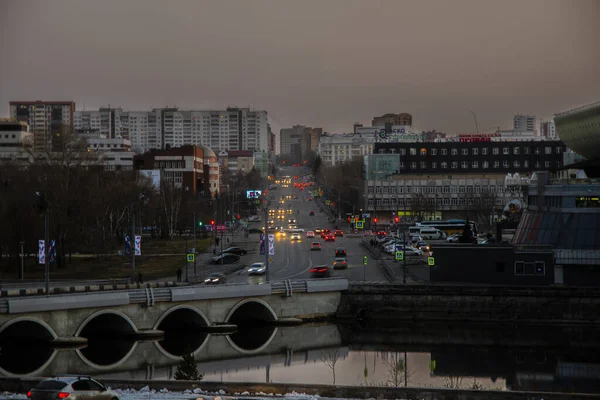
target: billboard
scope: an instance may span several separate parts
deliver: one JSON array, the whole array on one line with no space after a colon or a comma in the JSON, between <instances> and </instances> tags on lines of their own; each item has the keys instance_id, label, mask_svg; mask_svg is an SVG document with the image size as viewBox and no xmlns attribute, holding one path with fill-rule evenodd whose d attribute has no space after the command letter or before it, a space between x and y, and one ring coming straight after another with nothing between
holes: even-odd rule
<instances>
[{"instance_id":1,"label":"billboard","mask_svg":"<svg viewBox=\"0 0 600 400\"><path fill-rule=\"evenodd\" d=\"M161 171L159 170L140 170L140 175L145 177L149 179L152 185L156 190L160 190Z\"/></svg>"},{"instance_id":2,"label":"billboard","mask_svg":"<svg viewBox=\"0 0 600 400\"><path fill-rule=\"evenodd\" d=\"M481 134L477 133L475 134L460 134L458 135L460 143L461 142L491 142L493 138L502 136L498 133L486 134Z\"/></svg>"},{"instance_id":3,"label":"billboard","mask_svg":"<svg viewBox=\"0 0 600 400\"><path fill-rule=\"evenodd\" d=\"M253 199L258 198L262 195L262 191L258 190L248 190L246 193L247 198L249 199Z\"/></svg>"}]
</instances>

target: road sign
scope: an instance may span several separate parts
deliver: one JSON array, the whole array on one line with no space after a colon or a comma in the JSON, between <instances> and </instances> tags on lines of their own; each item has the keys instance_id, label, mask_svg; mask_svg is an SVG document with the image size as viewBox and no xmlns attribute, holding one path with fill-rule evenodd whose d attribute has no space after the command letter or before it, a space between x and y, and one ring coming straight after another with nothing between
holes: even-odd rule
<instances>
[{"instance_id":1,"label":"road sign","mask_svg":"<svg viewBox=\"0 0 600 400\"><path fill-rule=\"evenodd\" d=\"M398 261L402 261L404 258L404 251L396 251L395 254L395 259Z\"/></svg>"},{"instance_id":2,"label":"road sign","mask_svg":"<svg viewBox=\"0 0 600 400\"><path fill-rule=\"evenodd\" d=\"M435 264L435 262L434 257L428 257L428 266L434 266Z\"/></svg>"},{"instance_id":3,"label":"road sign","mask_svg":"<svg viewBox=\"0 0 600 400\"><path fill-rule=\"evenodd\" d=\"M273 259L271 256L269 259L269 263L273 263Z\"/></svg>"},{"instance_id":4,"label":"road sign","mask_svg":"<svg viewBox=\"0 0 600 400\"><path fill-rule=\"evenodd\" d=\"M194 262L195 260L195 255L193 254L187 254L187 262L190 263Z\"/></svg>"},{"instance_id":5,"label":"road sign","mask_svg":"<svg viewBox=\"0 0 600 400\"><path fill-rule=\"evenodd\" d=\"M363 213L362 216L362 218L370 218L370 213Z\"/></svg>"},{"instance_id":6,"label":"road sign","mask_svg":"<svg viewBox=\"0 0 600 400\"><path fill-rule=\"evenodd\" d=\"M363 223L362 221L358 221L355 223L355 227L358 229L363 229L364 227Z\"/></svg>"},{"instance_id":7,"label":"road sign","mask_svg":"<svg viewBox=\"0 0 600 400\"><path fill-rule=\"evenodd\" d=\"M363 264L366 266L368 262L368 257L365 255L363 258Z\"/></svg>"}]
</instances>

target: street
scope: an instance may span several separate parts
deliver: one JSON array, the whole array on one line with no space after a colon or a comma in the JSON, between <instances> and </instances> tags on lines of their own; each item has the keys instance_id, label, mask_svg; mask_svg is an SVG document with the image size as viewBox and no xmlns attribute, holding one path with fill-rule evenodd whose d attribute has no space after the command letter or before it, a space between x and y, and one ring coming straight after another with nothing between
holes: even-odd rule
<instances>
[{"instance_id":1,"label":"street","mask_svg":"<svg viewBox=\"0 0 600 400\"><path fill-rule=\"evenodd\" d=\"M301 240L291 241L289 232L285 238L275 238L275 254L270 257L274 260L269 266L269 280L308 279L312 278L309 271L313 266L324 265L332 267L337 247L344 247L347 251L348 269L332 270L331 277L345 277L351 281L375 281L388 282L369 254L359 246L361 237L348 237L348 226L344 215L340 227L345 233L344 237L336 237L335 242L324 242L317 233L314 239L306 238L306 232L319 228L334 230L335 224L328 221L327 213L319 211L319 205L313 200L309 201L309 187L303 191L293 187L293 182L302 181L301 168L295 167L286 167L280 175L289 175L292 179L292 184L287 188L280 186L276 189L268 192L275 199L271 201L271 208L292 209L292 215L286 215L284 220L276 220L275 226L281 226L288 227L288 219L293 218L297 220L297 226L305 231L300 233ZM228 283L260 283L266 281L266 276L248 276L247 271L243 270L228 277ZM265 262L265 255L260 255L257 242L256 252L242 257L242 262L249 265L254 262ZM320 242L322 247L320 251L310 251L311 242ZM262 219L260 223L250 223L249 227L261 227L264 223L264 213L260 213ZM366 254L369 260L366 269L363 264L363 258ZM284 200L290 195L292 200L285 200L281 205L280 200L283 195ZM314 211L315 215L310 217L310 211ZM300 176L297 180L293 179L296 175ZM294 200L293 196L299 197Z\"/></svg>"}]
</instances>

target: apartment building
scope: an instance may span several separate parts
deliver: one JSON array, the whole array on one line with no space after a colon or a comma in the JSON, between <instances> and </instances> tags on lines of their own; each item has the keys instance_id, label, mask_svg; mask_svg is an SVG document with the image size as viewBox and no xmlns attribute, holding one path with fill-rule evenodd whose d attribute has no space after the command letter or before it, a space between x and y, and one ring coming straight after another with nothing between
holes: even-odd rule
<instances>
[{"instance_id":1,"label":"apartment building","mask_svg":"<svg viewBox=\"0 0 600 400\"><path fill-rule=\"evenodd\" d=\"M247 150L221 150L217 155L219 164L222 169L227 171L233 175L237 174L238 172L247 173L254 167L254 152Z\"/></svg>"},{"instance_id":2,"label":"apartment building","mask_svg":"<svg viewBox=\"0 0 600 400\"><path fill-rule=\"evenodd\" d=\"M372 153L375 145L375 136L371 134L362 135L360 134L335 134L331 135L325 135L321 137L320 142L317 148L317 152L324 163L335 166L340 163L350 161L359 157L367 155Z\"/></svg>"},{"instance_id":3,"label":"apartment building","mask_svg":"<svg viewBox=\"0 0 600 400\"><path fill-rule=\"evenodd\" d=\"M180 147L186 145L205 146L217 150L243 150L260 151L269 149L269 131L266 111L253 111L247 108L229 108L215 111L193 110L184 111L177 108L162 108L149 111L124 111L120 109L101 109L97 111L83 111L75 113L75 129L80 132L96 129L110 137L121 137L131 140L133 149L138 152L144 152L151 149L165 149L169 147Z\"/></svg>"},{"instance_id":4,"label":"apartment building","mask_svg":"<svg viewBox=\"0 0 600 400\"><path fill-rule=\"evenodd\" d=\"M386 124L397 125L403 125L412 126L412 115L407 113L402 113L396 114L392 113L388 113L383 115L379 117L374 117L372 120L372 126L385 126Z\"/></svg>"},{"instance_id":5,"label":"apartment building","mask_svg":"<svg viewBox=\"0 0 600 400\"><path fill-rule=\"evenodd\" d=\"M75 103L71 101L9 101L9 112L10 118L27 123L33 136L35 151L47 149L51 145L52 137L56 134L60 132L63 127L73 128L74 115L75 111Z\"/></svg>"},{"instance_id":6,"label":"apartment building","mask_svg":"<svg viewBox=\"0 0 600 400\"><path fill-rule=\"evenodd\" d=\"M28 150L33 146L33 134L29 131L29 127L25 122L21 122L14 119L0 119L0 162L14 160L22 157L28 154Z\"/></svg>"},{"instance_id":7,"label":"apartment building","mask_svg":"<svg viewBox=\"0 0 600 400\"><path fill-rule=\"evenodd\" d=\"M535 132L537 127L537 120L535 115L516 114L513 118L513 129L516 131L531 131Z\"/></svg>"}]
</instances>

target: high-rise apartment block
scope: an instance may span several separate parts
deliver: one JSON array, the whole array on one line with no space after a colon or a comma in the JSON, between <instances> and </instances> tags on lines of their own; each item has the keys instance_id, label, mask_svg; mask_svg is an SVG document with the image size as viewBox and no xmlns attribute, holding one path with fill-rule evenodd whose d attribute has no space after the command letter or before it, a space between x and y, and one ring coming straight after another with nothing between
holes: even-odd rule
<instances>
[{"instance_id":1,"label":"high-rise apartment block","mask_svg":"<svg viewBox=\"0 0 600 400\"><path fill-rule=\"evenodd\" d=\"M184 111L177 108L162 108L149 111L124 111L120 109L103 108L97 111L81 111L75 113L75 129L80 132L99 131L110 137L123 137L131 140L133 148L140 153L152 149L162 149L187 145L206 146L216 151L223 150L236 150L269 151L269 131L266 111L253 111L247 108L228 108L224 110L190 110Z\"/></svg>"},{"instance_id":2,"label":"high-rise apartment block","mask_svg":"<svg viewBox=\"0 0 600 400\"><path fill-rule=\"evenodd\" d=\"M540 124L540 136L543 137L553 139L557 139L556 127L554 121L542 121Z\"/></svg>"},{"instance_id":3,"label":"high-rise apartment block","mask_svg":"<svg viewBox=\"0 0 600 400\"><path fill-rule=\"evenodd\" d=\"M515 114L513 121L513 130L518 131L536 132L536 115L529 115Z\"/></svg>"},{"instance_id":4,"label":"high-rise apartment block","mask_svg":"<svg viewBox=\"0 0 600 400\"><path fill-rule=\"evenodd\" d=\"M50 145L53 135L57 134L65 126L72 128L75 109L75 103L71 101L10 101L9 105L10 117L17 120L28 124L34 139L34 150L44 150Z\"/></svg>"},{"instance_id":5,"label":"high-rise apartment block","mask_svg":"<svg viewBox=\"0 0 600 400\"><path fill-rule=\"evenodd\" d=\"M412 115L407 113L401 113L397 114L389 113L383 115L379 117L374 117L372 121L372 126L374 127L381 126L385 126L386 124L397 125L401 125L412 126Z\"/></svg>"},{"instance_id":6,"label":"high-rise apartment block","mask_svg":"<svg viewBox=\"0 0 600 400\"><path fill-rule=\"evenodd\" d=\"M292 154L304 159L312 151L316 151L319 145L321 137L323 134L322 128L313 128L300 125L296 125L291 128L285 128L280 130L280 154Z\"/></svg>"}]
</instances>

